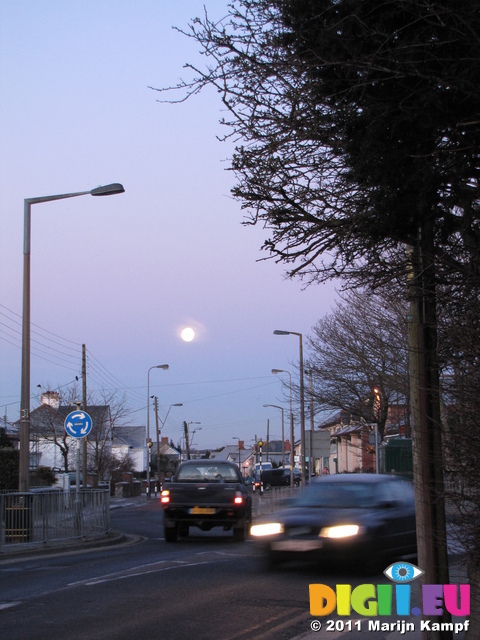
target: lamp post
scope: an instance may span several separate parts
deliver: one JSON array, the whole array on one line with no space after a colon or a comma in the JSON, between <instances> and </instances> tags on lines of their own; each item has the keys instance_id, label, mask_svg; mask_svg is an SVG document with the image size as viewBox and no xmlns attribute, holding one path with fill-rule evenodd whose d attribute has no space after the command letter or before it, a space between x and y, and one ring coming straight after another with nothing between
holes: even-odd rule
<instances>
[{"instance_id":1,"label":"lamp post","mask_svg":"<svg viewBox=\"0 0 480 640\"><path fill-rule=\"evenodd\" d=\"M198 428L193 430L192 433L190 441L190 445L194 444L193 443L194 436L196 432L202 430L202 427L200 427Z\"/></svg>"},{"instance_id":2,"label":"lamp post","mask_svg":"<svg viewBox=\"0 0 480 640\"><path fill-rule=\"evenodd\" d=\"M303 353L303 335L300 333L291 331L275 330L273 335L295 335L299 337L300 377L300 397L301 419L301 460L302 482L305 486L306 478L305 453L306 444L305 429L305 414L304 391L304 376Z\"/></svg>"},{"instance_id":3,"label":"lamp post","mask_svg":"<svg viewBox=\"0 0 480 640\"><path fill-rule=\"evenodd\" d=\"M375 395L375 399L377 404L376 418L375 427L375 473L377 474L379 473L378 456L378 442L379 436L378 429L378 425L380 417L381 401L380 391L377 387L373 389Z\"/></svg>"},{"instance_id":4,"label":"lamp post","mask_svg":"<svg viewBox=\"0 0 480 640\"><path fill-rule=\"evenodd\" d=\"M150 373L152 369L157 369L168 370L169 366L168 364L162 364L153 366L148 369L147 382L147 433L146 437L147 451L147 479L146 496L148 501L150 498L150 433L149 417L150 413Z\"/></svg>"},{"instance_id":5,"label":"lamp post","mask_svg":"<svg viewBox=\"0 0 480 640\"><path fill-rule=\"evenodd\" d=\"M290 461L291 473L290 484L292 488L294 485L294 480L293 476L294 462L295 442L294 437L294 424L292 402L292 377L290 372L285 370L279 369L272 369L272 374L276 374L285 373L289 375L290 381L290 438L291 442Z\"/></svg>"},{"instance_id":6,"label":"lamp post","mask_svg":"<svg viewBox=\"0 0 480 640\"><path fill-rule=\"evenodd\" d=\"M118 182L86 191L49 196L30 198L24 199L24 248L23 289L22 344L21 389L20 444L19 477L19 492L29 492L29 457L30 435L30 263L31 241L31 205L40 203L86 195L99 196L113 195L124 192L124 187Z\"/></svg>"},{"instance_id":7,"label":"lamp post","mask_svg":"<svg viewBox=\"0 0 480 640\"><path fill-rule=\"evenodd\" d=\"M284 408L278 405L268 404L264 404L263 407L271 407L276 408L281 410L282 414L282 465L284 468L285 464L285 448L284 441L285 443L284 436Z\"/></svg>"},{"instance_id":8,"label":"lamp post","mask_svg":"<svg viewBox=\"0 0 480 640\"><path fill-rule=\"evenodd\" d=\"M310 407L310 421L311 425L310 429L309 454L309 476L311 477L315 472L315 468L314 464L315 460L313 453L314 443L314 420L315 416L314 407L313 384L313 370L311 369L304 372L309 374L309 385Z\"/></svg>"}]
</instances>

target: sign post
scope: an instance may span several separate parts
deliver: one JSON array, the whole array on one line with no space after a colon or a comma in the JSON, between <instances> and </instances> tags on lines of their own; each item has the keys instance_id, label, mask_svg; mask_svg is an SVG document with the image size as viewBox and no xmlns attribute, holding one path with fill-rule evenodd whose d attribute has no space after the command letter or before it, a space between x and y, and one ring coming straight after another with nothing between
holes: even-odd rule
<instances>
[{"instance_id":1,"label":"sign post","mask_svg":"<svg viewBox=\"0 0 480 640\"><path fill-rule=\"evenodd\" d=\"M91 416L84 411L79 409L68 414L65 419L64 424L67 434L76 439L76 514L76 531L81 534L81 525L80 494L80 440L87 437L91 431L93 424ZM86 477L83 480L83 486L86 486Z\"/></svg>"}]
</instances>

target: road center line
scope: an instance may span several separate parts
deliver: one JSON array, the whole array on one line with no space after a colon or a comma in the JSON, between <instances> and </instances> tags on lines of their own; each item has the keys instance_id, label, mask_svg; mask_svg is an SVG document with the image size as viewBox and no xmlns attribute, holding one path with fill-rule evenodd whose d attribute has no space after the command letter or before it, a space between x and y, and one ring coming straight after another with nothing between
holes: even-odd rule
<instances>
[{"instance_id":1,"label":"road center line","mask_svg":"<svg viewBox=\"0 0 480 640\"><path fill-rule=\"evenodd\" d=\"M177 569L210 564L210 561L196 562L172 561L163 561L160 563L155 563L151 565L145 565L133 568L125 572L110 574L96 578L67 584L68 587L77 586L93 586L99 584L123 580L129 578ZM157 566L160 564L167 564L170 566ZM156 567L149 569L147 567Z\"/></svg>"}]
</instances>

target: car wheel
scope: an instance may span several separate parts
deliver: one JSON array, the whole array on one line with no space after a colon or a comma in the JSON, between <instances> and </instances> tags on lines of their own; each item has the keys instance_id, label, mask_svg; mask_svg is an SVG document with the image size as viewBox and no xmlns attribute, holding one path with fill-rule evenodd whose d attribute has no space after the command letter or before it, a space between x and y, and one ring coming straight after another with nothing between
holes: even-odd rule
<instances>
[{"instance_id":1,"label":"car wheel","mask_svg":"<svg viewBox=\"0 0 480 640\"><path fill-rule=\"evenodd\" d=\"M247 538L249 533L249 528L247 523L242 523L244 524L240 527L233 528L233 534L234 540L238 542L242 542L246 541Z\"/></svg>"},{"instance_id":2,"label":"car wheel","mask_svg":"<svg viewBox=\"0 0 480 640\"><path fill-rule=\"evenodd\" d=\"M269 549L266 554L265 561L267 570L274 570L278 569L282 561L281 556L277 553L276 553Z\"/></svg>"},{"instance_id":3,"label":"car wheel","mask_svg":"<svg viewBox=\"0 0 480 640\"><path fill-rule=\"evenodd\" d=\"M172 527L165 527L164 529L165 541L171 543L171 542L175 542L177 541L178 533L178 525L176 524Z\"/></svg>"}]
</instances>

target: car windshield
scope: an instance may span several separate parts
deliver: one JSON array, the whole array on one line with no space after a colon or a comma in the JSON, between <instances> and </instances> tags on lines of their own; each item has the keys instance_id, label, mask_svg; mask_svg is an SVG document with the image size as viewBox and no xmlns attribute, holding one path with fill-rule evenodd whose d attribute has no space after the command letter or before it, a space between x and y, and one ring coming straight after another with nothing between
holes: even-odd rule
<instances>
[{"instance_id":1,"label":"car windshield","mask_svg":"<svg viewBox=\"0 0 480 640\"><path fill-rule=\"evenodd\" d=\"M235 468L229 465L215 464L210 464L206 465L201 463L197 465L186 465L178 470L176 477L176 480L182 482L240 482Z\"/></svg>"},{"instance_id":2,"label":"car windshield","mask_svg":"<svg viewBox=\"0 0 480 640\"><path fill-rule=\"evenodd\" d=\"M380 498L378 487L369 483L370 484L356 482L346 483L326 483L318 482L308 487L297 502L297 506L318 507L347 508L367 508L379 502Z\"/></svg>"}]
</instances>

